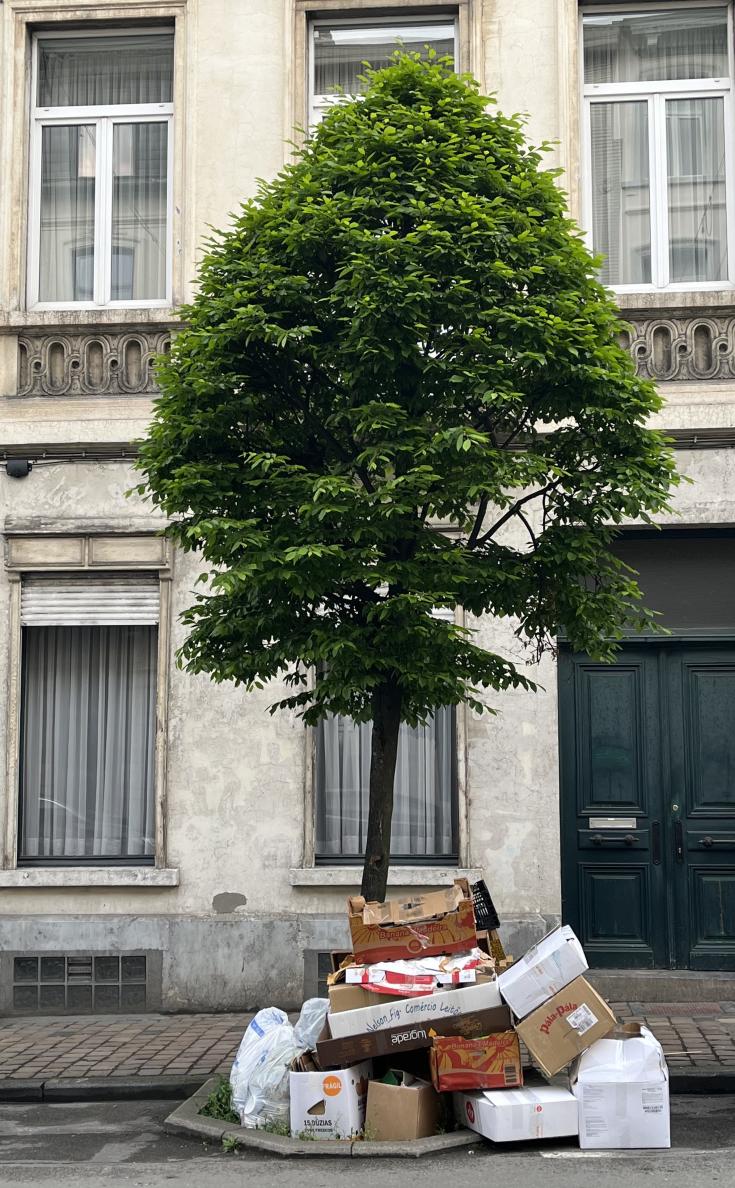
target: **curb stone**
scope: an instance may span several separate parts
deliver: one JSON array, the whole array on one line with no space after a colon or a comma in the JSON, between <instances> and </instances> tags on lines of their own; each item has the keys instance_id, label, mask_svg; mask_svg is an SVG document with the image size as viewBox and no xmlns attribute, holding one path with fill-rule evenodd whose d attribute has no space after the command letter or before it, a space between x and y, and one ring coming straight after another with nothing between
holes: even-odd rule
<instances>
[{"instance_id":1,"label":"curb stone","mask_svg":"<svg viewBox=\"0 0 735 1188\"><path fill-rule=\"evenodd\" d=\"M129 1100L145 1100L187 1098L200 1087L205 1079L204 1075L194 1076L113 1077L53 1078L42 1080L0 1079L0 1102L44 1101L55 1102L75 1102Z\"/></svg>"},{"instance_id":2,"label":"curb stone","mask_svg":"<svg viewBox=\"0 0 735 1188\"><path fill-rule=\"evenodd\" d=\"M311 1157L394 1157L414 1158L460 1147L475 1146L482 1142L481 1137L467 1129L429 1138L402 1142L389 1142L383 1143L364 1141L321 1142L295 1139L239 1126L234 1126L203 1117L199 1112L207 1097L217 1084L217 1078L211 1078L196 1092L173 1111L163 1124L165 1130L179 1134L188 1134L218 1142L225 1138L236 1140L245 1149L263 1151L282 1156Z\"/></svg>"},{"instance_id":3,"label":"curb stone","mask_svg":"<svg viewBox=\"0 0 735 1188\"><path fill-rule=\"evenodd\" d=\"M123 1077L27 1079L15 1078L0 1078L0 1103L47 1102L75 1102L129 1100L186 1099L202 1088L205 1083L215 1085L218 1079L201 1074L182 1076ZM669 1064L671 1095L694 1094L702 1095L735 1094L735 1064L723 1065L713 1063L698 1065L688 1069L679 1069ZM259 1133L248 1130L248 1134Z\"/></svg>"}]
</instances>

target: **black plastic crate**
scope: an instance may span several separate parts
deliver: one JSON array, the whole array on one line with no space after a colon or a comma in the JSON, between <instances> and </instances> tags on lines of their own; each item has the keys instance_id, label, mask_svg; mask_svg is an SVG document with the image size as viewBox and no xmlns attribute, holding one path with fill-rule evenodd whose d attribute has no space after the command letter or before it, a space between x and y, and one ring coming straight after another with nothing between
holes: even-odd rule
<instances>
[{"instance_id":1,"label":"black plastic crate","mask_svg":"<svg viewBox=\"0 0 735 1188\"><path fill-rule=\"evenodd\" d=\"M499 918L484 880L480 880L471 885L476 926L479 931L492 931L498 929L500 924Z\"/></svg>"}]
</instances>

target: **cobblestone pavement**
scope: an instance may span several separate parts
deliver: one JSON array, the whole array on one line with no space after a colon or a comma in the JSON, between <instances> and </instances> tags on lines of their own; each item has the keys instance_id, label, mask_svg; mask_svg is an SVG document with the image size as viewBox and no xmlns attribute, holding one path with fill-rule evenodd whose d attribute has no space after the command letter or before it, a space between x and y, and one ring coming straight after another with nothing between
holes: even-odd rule
<instances>
[{"instance_id":1,"label":"cobblestone pavement","mask_svg":"<svg viewBox=\"0 0 735 1188\"><path fill-rule=\"evenodd\" d=\"M250 1016L235 1014L198 1014L186 1015L142 1014L130 1015L4 1018L0 1020L0 1078L29 1079L103 1077L210 1075L219 1069L228 1069Z\"/></svg>"},{"instance_id":2,"label":"cobblestone pavement","mask_svg":"<svg viewBox=\"0 0 735 1188\"><path fill-rule=\"evenodd\" d=\"M181 1015L143 1014L137 1015L0 1018L0 1079L102 1078L109 1077L209 1075L228 1070L250 1015L212 1014ZM667 1004L613 1003L612 1007L621 1020L644 1018L660 1041L672 1070L720 1064L735 1070L735 1002Z\"/></svg>"}]
</instances>

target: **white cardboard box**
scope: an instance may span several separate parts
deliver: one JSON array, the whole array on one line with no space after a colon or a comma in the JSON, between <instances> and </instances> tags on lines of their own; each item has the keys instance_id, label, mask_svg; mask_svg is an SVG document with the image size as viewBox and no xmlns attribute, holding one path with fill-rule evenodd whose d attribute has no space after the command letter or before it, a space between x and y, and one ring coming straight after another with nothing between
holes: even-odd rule
<instances>
[{"instance_id":1,"label":"white cardboard box","mask_svg":"<svg viewBox=\"0 0 735 1188\"><path fill-rule=\"evenodd\" d=\"M580 1145L584 1149L670 1148L669 1090L667 1065L660 1044L645 1026L630 1023L610 1037L596 1041L576 1062L571 1075L572 1090L578 1100Z\"/></svg>"},{"instance_id":2,"label":"white cardboard box","mask_svg":"<svg viewBox=\"0 0 735 1188\"><path fill-rule=\"evenodd\" d=\"M576 1136L578 1132L578 1104L573 1094L559 1086L539 1086L478 1092L453 1094L455 1117L459 1123L496 1142L523 1141L570 1136Z\"/></svg>"},{"instance_id":3,"label":"white cardboard box","mask_svg":"<svg viewBox=\"0 0 735 1188\"><path fill-rule=\"evenodd\" d=\"M386 997L385 1004L329 1014L329 1026L332 1037L336 1039L368 1032L373 1032L403 1026L407 1024L430 1024L432 1020L449 1018L502 1005L497 980L430 994L400 999Z\"/></svg>"},{"instance_id":4,"label":"white cardboard box","mask_svg":"<svg viewBox=\"0 0 735 1188\"><path fill-rule=\"evenodd\" d=\"M572 929L568 926L561 926L551 931L510 968L499 976L498 983L502 996L518 1018L523 1018L587 970L588 966L583 950Z\"/></svg>"},{"instance_id":5,"label":"white cardboard box","mask_svg":"<svg viewBox=\"0 0 735 1188\"><path fill-rule=\"evenodd\" d=\"M290 1072L289 1077L290 1107L290 1127L292 1138L304 1134L315 1139L346 1139L361 1132L364 1128L369 1078L372 1074L372 1061L368 1060L347 1068L326 1072Z\"/></svg>"}]
</instances>

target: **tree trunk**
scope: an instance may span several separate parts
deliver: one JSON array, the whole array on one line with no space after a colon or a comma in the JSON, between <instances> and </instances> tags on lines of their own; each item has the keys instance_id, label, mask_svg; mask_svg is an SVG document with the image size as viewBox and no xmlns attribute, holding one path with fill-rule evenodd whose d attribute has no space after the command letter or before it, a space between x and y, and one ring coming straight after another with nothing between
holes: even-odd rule
<instances>
[{"instance_id":1,"label":"tree trunk","mask_svg":"<svg viewBox=\"0 0 735 1188\"><path fill-rule=\"evenodd\" d=\"M368 900L384 901L390 860L390 844L394 786L399 732L401 720L401 692L396 682L386 682L375 690L373 696L373 720L369 793L368 829L362 879L361 894Z\"/></svg>"}]
</instances>

